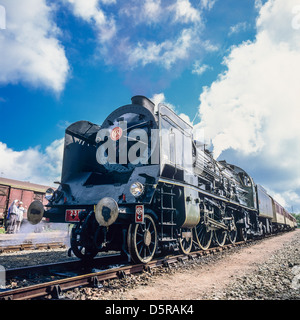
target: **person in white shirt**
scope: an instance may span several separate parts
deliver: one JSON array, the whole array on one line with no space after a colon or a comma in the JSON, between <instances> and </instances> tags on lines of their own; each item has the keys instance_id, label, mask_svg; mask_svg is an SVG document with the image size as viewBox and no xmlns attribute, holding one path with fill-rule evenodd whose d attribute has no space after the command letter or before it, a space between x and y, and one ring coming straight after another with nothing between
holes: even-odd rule
<instances>
[{"instance_id":1,"label":"person in white shirt","mask_svg":"<svg viewBox=\"0 0 300 320\"><path fill-rule=\"evenodd\" d=\"M27 211L26 208L23 207L23 203L21 200L19 203L18 210L18 214L16 222L16 232L19 232L21 224L23 220L24 213Z\"/></svg>"}]
</instances>

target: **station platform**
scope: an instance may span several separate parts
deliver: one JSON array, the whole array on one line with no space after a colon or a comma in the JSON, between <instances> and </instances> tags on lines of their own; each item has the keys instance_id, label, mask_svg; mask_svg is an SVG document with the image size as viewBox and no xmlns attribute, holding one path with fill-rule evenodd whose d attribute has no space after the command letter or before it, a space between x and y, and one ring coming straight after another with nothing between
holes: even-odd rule
<instances>
[{"instance_id":1,"label":"station platform","mask_svg":"<svg viewBox=\"0 0 300 320\"><path fill-rule=\"evenodd\" d=\"M37 233L33 232L27 233L23 233L21 232L13 234L0 234L0 247L11 245L24 244L45 243L60 242L64 243L68 243L69 239L69 235L67 231L51 231L49 232L45 232Z\"/></svg>"}]
</instances>

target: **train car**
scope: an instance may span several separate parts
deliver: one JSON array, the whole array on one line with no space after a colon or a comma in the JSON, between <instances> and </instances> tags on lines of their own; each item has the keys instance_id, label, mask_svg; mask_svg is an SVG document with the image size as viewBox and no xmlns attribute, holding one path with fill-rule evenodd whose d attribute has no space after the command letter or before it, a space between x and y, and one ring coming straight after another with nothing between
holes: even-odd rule
<instances>
[{"instance_id":1,"label":"train car","mask_svg":"<svg viewBox=\"0 0 300 320\"><path fill-rule=\"evenodd\" d=\"M258 206L259 212L259 216L261 223L262 233L264 234L268 234L272 232L272 223L274 222L274 218L273 199L268 195L267 191L260 185L258 183L256 187Z\"/></svg>"},{"instance_id":2,"label":"train car","mask_svg":"<svg viewBox=\"0 0 300 320\"><path fill-rule=\"evenodd\" d=\"M299 223L298 225L297 220L294 216L294 228L299 228Z\"/></svg>"},{"instance_id":3,"label":"train car","mask_svg":"<svg viewBox=\"0 0 300 320\"><path fill-rule=\"evenodd\" d=\"M33 201L28 210L28 220L35 225L44 216L52 222L73 223L70 242L72 250L76 256L82 259L90 259L101 251L115 250L119 251L130 260L139 263L146 263L152 259L156 253L166 253L176 250L186 253L190 252L193 246L205 250L211 245L223 246L226 241L233 243L238 239L246 241L249 236L261 235L271 231L270 222L272 218L270 197L263 210L263 190L257 198L257 190L262 190L243 169L225 161L216 161L201 141L195 141L193 134L193 128L164 104L156 105L146 97L136 96L131 99L132 103L116 109L105 119L102 125L95 124L88 121L79 121L72 124L66 129L62 173L58 189L49 193L49 201L45 209L41 202Z\"/></svg>"},{"instance_id":4,"label":"train car","mask_svg":"<svg viewBox=\"0 0 300 320\"><path fill-rule=\"evenodd\" d=\"M295 217L291 214L289 214L290 219L290 223L291 229L295 229L297 227L297 223Z\"/></svg>"},{"instance_id":5,"label":"train car","mask_svg":"<svg viewBox=\"0 0 300 320\"><path fill-rule=\"evenodd\" d=\"M49 186L45 186L16 180L4 178L0 178L0 225L4 225L7 214L8 209L11 204L13 200L17 199L23 202L23 206L28 208L32 202L36 200L41 202L45 206L48 202L45 196L47 189L49 189ZM27 214L25 211L23 219L27 220Z\"/></svg>"},{"instance_id":6,"label":"train car","mask_svg":"<svg viewBox=\"0 0 300 320\"><path fill-rule=\"evenodd\" d=\"M291 225L291 229L295 229L297 227L297 223L295 218L292 214L288 214L290 215Z\"/></svg>"},{"instance_id":7,"label":"train car","mask_svg":"<svg viewBox=\"0 0 300 320\"><path fill-rule=\"evenodd\" d=\"M274 232L278 231L282 231L285 227L286 223L285 221L284 208L276 201L272 198L273 214L273 219L272 223L273 223Z\"/></svg>"},{"instance_id":8,"label":"train car","mask_svg":"<svg viewBox=\"0 0 300 320\"><path fill-rule=\"evenodd\" d=\"M294 220L294 229L297 228L299 228L300 226L297 222L297 219L294 217L293 216Z\"/></svg>"},{"instance_id":9,"label":"train car","mask_svg":"<svg viewBox=\"0 0 300 320\"><path fill-rule=\"evenodd\" d=\"M293 229L294 229L294 218L288 211L284 210L285 214L285 227L290 230Z\"/></svg>"}]
</instances>

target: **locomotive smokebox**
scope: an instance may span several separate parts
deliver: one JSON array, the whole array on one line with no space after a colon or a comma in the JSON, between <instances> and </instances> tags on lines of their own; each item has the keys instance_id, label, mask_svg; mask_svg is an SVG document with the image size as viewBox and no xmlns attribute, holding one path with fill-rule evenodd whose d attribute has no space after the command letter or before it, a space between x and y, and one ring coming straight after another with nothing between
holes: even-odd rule
<instances>
[{"instance_id":1,"label":"locomotive smokebox","mask_svg":"<svg viewBox=\"0 0 300 320\"><path fill-rule=\"evenodd\" d=\"M37 224L42 220L44 213L44 207L41 201L33 201L30 205L28 209L27 216L29 222L33 225Z\"/></svg>"},{"instance_id":2,"label":"locomotive smokebox","mask_svg":"<svg viewBox=\"0 0 300 320\"><path fill-rule=\"evenodd\" d=\"M98 223L102 226L109 226L115 222L117 220L119 212L117 202L113 199L109 197L104 197L106 198L101 199L98 203L95 210L95 216Z\"/></svg>"}]
</instances>

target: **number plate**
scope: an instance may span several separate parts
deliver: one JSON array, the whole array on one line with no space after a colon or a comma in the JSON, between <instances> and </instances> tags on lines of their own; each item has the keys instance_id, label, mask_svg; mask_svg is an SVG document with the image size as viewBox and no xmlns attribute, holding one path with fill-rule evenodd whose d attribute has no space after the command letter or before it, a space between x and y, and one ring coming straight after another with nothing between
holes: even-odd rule
<instances>
[{"instance_id":1,"label":"number plate","mask_svg":"<svg viewBox=\"0 0 300 320\"><path fill-rule=\"evenodd\" d=\"M138 223L144 223L144 206L142 205L136 205L135 212L135 222Z\"/></svg>"},{"instance_id":2,"label":"number plate","mask_svg":"<svg viewBox=\"0 0 300 320\"><path fill-rule=\"evenodd\" d=\"M68 222L77 222L81 221L79 219L79 212L83 210L84 209L67 209L66 212L65 217L65 221Z\"/></svg>"}]
</instances>

